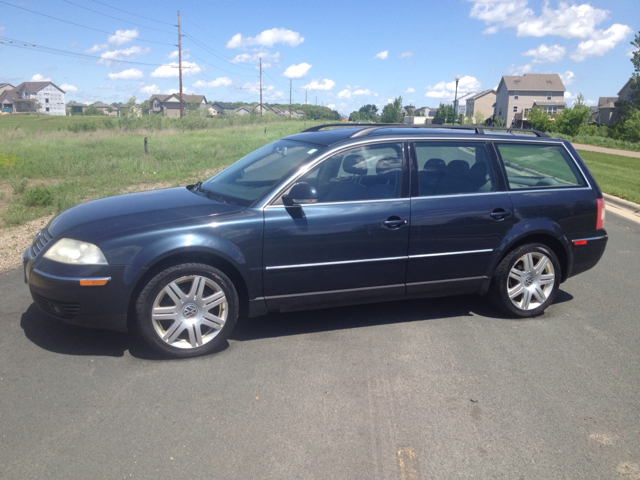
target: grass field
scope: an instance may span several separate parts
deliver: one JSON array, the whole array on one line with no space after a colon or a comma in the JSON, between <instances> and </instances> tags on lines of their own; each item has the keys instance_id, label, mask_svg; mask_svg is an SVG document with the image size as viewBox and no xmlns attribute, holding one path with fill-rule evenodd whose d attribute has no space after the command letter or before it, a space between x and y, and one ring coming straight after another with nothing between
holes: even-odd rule
<instances>
[{"instance_id":1,"label":"grass field","mask_svg":"<svg viewBox=\"0 0 640 480\"><path fill-rule=\"evenodd\" d=\"M604 192L636 203L640 203L640 159L637 158L586 151L579 151L580 156L584 159L599 185Z\"/></svg>"},{"instance_id":2,"label":"grass field","mask_svg":"<svg viewBox=\"0 0 640 480\"><path fill-rule=\"evenodd\" d=\"M19 128L5 128L2 132L4 142L0 148L0 212L4 226L18 225L35 218L63 210L82 201L128 191L160 186L182 185L205 179L225 166L269 142L304 129L304 123L296 121L182 132L173 130L146 132L128 132L120 130L104 130L76 133L59 129L61 120L46 122L40 117L33 121L22 116ZM38 121L47 126L43 131L31 126ZM149 154L144 154L144 137L148 138Z\"/></svg>"},{"instance_id":3,"label":"grass field","mask_svg":"<svg viewBox=\"0 0 640 480\"><path fill-rule=\"evenodd\" d=\"M284 136L301 131L306 125L298 121L225 127L219 120L211 123L214 128L187 131L172 129L144 131L124 130L120 128L73 132L66 127L94 118L34 116L0 116L0 133L3 139L0 149L0 214L2 227L18 225L32 219L58 212L83 201L124 192L163 186L183 185L208 178L215 172L261 146ZM604 192L640 203L640 159L582 151L582 155ZM148 137L149 153L144 154L144 137ZM306 127L315 124L307 121Z\"/></svg>"}]
</instances>

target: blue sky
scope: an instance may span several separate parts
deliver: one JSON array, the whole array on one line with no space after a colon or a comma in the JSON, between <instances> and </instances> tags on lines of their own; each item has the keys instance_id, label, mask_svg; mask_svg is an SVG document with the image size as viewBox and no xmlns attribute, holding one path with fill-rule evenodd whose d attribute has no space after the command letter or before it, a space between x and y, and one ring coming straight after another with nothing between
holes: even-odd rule
<instances>
[{"instance_id":1,"label":"blue sky","mask_svg":"<svg viewBox=\"0 0 640 480\"><path fill-rule=\"evenodd\" d=\"M599 96L615 96L632 74L630 41L640 29L640 0L555 1L528 0L316 1L248 1L224 2L185 0L0 0L0 77L0 81L16 85L22 81L49 79L67 91L66 100L124 102L133 95L142 101L154 93L177 92L177 13L180 9L183 35L184 92L203 94L211 101L259 101L258 58L263 58L263 101L270 103L288 103L291 79L293 102L304 103L306 91L308 102L328 105L346 115L371 102L381 109L391 99L402 95L404 105L432 106L453 101L456 73L461 77L458 94L497 87L502 75L529 73L559 73L566 84L568 104L581 92L589 104L595 104ZM94 58L53 55L51 50L98 57Z\"/></svg>"}]
</instances>

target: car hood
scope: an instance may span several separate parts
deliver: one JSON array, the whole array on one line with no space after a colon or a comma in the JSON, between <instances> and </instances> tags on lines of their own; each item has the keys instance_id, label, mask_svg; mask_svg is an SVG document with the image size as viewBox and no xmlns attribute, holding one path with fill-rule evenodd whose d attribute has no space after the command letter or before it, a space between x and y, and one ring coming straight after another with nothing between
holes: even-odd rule
<instances>
[{"instance_id":1,"label":"car hood","mask_svg":"<svg viewBox=\"0 0 640 480\"><path fill-rule=\"evenodd\" d=\"M195 193L184 187L168 188L115 196L92 201L75 206L61 213L51 221L48 227L49 234L56 238L67 237L90 242L94 242L103 237L176 221L187 221L194 218L231 213L245 208L241 206L223 203Z\"/></svg>"}]
</instances>

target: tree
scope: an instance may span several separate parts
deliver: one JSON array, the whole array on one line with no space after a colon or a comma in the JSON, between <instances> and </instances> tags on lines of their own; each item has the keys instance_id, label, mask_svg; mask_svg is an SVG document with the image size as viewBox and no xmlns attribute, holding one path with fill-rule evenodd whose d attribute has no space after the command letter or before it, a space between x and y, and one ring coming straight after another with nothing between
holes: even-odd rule
<instances>
[{"instance_id":1,"label":"tree","mask_svg":"<svg viewBox=\"0 0 640 480\"><path fill-rule=\"evenodd\" d=\"M378 108L372 104L368 104L361 107L360 108L357 113L358 113L359 120L356 121L373 122L379 122L380 118L377 114Z\"/></svg>"},{"instance_id":2,"label":"tree","mask_svg":"<svg viewBox=\"0 0 640 480\"><path fill-rule=\"evenodd\" d=\"M151 109L151 103L149 99L145 100L140 104L141 112L144 114L148 114Z\"/></svg>"},{"instance_id":3,"label":"tree","mask_svg":"<svg viewBox=\"0 0 640 480\"><path fill-rule=\"evenodd\" d=\"M440 124L440 125L453 122L454 114L454 110L452 105L445 105L441 102L432 122L432 123L436 124Z\"/></svg>"},{"instance_id":4,"label":"tree","mask_svg":"<svg viewBox=\"0 0 640 480\"><path fill-rule=\"evenodd\" d=\"M132 96L126 103L124 107L121 110L121 117L128 118L132 118L139 115L138 111L137 113L136 102L137 100L135 96ZM86 116L86 109L85 114Z\"/></svg>"},{"instance_id":5,"label":"tree","mask_svg":"<svg viewBox=\"0 0 640 480\"><path fill-rule=\"evenodd\" d=\"M485 119L485 115L480 111L476 111L474 115L474 122L476 125L480 125L484 123Z\"/></svg>"},{"instance_id":6,"label":"tree","mask_svg":"<svg viewBox=\"0 0 640 480\"><path fill-rule=\"evenodd\" d=\"M406 112L406 115L410 116L414 116L415 106L411 105L408 105L404 107L404 108Z\"/></svg>"},{"instance_id":7,"label":"tree","mask_svg":"<svg viewBox=\"0 0 640 480\"><path fill-rule=\"evenodd\" d=\"M531 129L547 132L551 130L551 124L552 122L548 114L539 107L533 107L527 115L527 120L531 125Z\"/></svg>"},{"instance_id":8,"label":"tree","mask_svg":"<svg viewBox=\"0 0 640 480\"><path fill-rule=\"evenodd\" d=\"M354 122L356 122L361 121L360 114L359 112L355 111L351 113L349 117L349 121Z\"/></svg>"},{"instance_id":9,"label":"tree","mask_svg":"<svg viewBox=\"0 0 640 480\"><path fill-rule=\"evenodd\" d=\"M640 109L640 32L638 32L633 40L630 44L635 47L631 60L634 67L634 71L632 75L630 89L631 87L630 98L629 102L634 109Z\"/></svg>"},{"instance_id":10,"label":"tree","mask_svg":"<svg viewBox=\"0 0 640 480\"><path fill-rule=\"evenodd\" d=\"M558 114L555 119L555 125L552 126L552 129L564 134L572 136L575 136L579 134L581 127L587 124L590 112L590 109L583 102L581 105L576 102L573 108L566 108Z\"/></svg>"},{"instance_id":11,"label":"tree","mask_svg":"<svg viewBox=\"0 0 640 480\"><path fill-rule=\"evenodd\" d=\"M402 115L401 111L402 107L402 97L396 97L393 102L386 105L383 109L382 114L380 118L382 123L402 123Z\"/></svg>"},{"instance_id":12,"label":"tree","mask_svg":"<svg viewBox=\"0 0 640 480\"><path fill-rule=\"evenodd\" d=\"M83 114L85 116L103 116L104 112L93 105L90 106L84 109Z\"/></svg>"}]
</instances>

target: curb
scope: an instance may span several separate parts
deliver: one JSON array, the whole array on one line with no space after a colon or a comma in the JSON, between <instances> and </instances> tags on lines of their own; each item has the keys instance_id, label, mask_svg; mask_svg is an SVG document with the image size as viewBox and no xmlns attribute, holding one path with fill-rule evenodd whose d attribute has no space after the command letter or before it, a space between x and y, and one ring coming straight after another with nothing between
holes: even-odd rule
<instances>
[{"instance_id":1,"label":"curb","mask_svg":"<svg viewBox=\"0 0 640 480\"><path fill-rule=\"evenodd\" d=\"M617 197L604 193L603 192L603 196L606 202L618 207L629 211L633 213L640 213L640 205Z\"/></svg>"}]
</instances>

